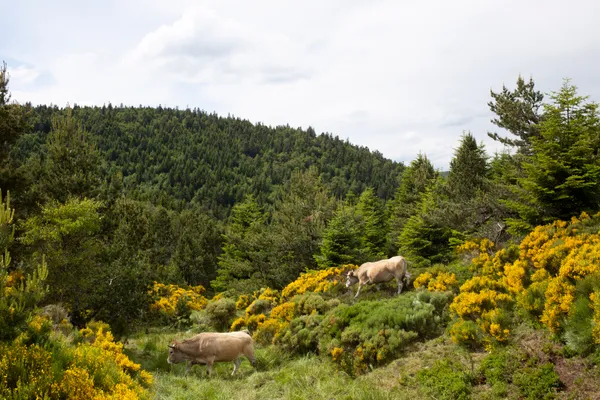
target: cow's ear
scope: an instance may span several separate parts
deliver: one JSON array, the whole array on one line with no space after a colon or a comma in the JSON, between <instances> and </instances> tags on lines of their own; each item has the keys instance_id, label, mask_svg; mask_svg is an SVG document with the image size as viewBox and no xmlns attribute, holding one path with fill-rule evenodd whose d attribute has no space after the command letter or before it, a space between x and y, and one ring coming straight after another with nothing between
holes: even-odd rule
<instances>
[{"instance_id":1,"label":"cow's ear","mask_svg":"<svg viewBox=\"0 0 600 400\"><path fill-rule=\"evenodd\" d=\"M169 344L168 347L173 349L176 347L173 345Z\"/></svg>"},{"instance_id":2,"label":"cow's ear","mask_svg":"<svg viewBox=\"0 0 600 400\"><path fill-rule=\"evenodd\" d=\"M354 271L349 271L347 274L348 277L354 276Z\"/></svg>"}]
</instances>

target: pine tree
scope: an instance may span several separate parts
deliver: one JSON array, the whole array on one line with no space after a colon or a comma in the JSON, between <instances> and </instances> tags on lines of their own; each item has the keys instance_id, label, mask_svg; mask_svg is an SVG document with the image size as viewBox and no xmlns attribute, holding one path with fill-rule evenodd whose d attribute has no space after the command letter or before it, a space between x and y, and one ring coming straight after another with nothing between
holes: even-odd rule
<instances>
[{"instance_id":1,"label":"pine tree","mask_svg":"<svg viewBox=\"0 0 600 400\"><path fill-rule=\"evenodd\" d=\"M489 170L488 160L483 143L478 145L476 140L471 133L467 133L462 136L460 147L456 150L453 158L450 163L450 169L448 177L448 182L449 190L454 200L458 201L471 199L476 196L477 192L484 189L487 183L487 177Z\"/></svg>"},{"instance_id":2,"label":"pine tree","mask_svg":"<svg viewBox=\"0 0 600 400\"><path fill-rule=\"evenodd\" d=\"M267 234L268 238L265 252L269 252L269 277L271 286L277 288L284 286L296 278L303 271L308 268L313 269L316 265L313 255L318 252L326 222L331 218L335 205L334 201L319 175L317 168L313 166L304 172L296 171L282 189L276 202L271 222Z\"/></svg>"},{"instance_id":3,"label":"pine tree","mask_svg":"<svg viewBox=\"0 0 600 400\"><path fill-rule=\"evenodd\" d=\"M439 175L425 154L419 153L417 157L404 171L399 187L393 200L390 204L389 216L389 231L387 239L388 245L387 253L390 257L398 254L398 250L397 243L399 235L408 218L414 214L416 206L426 189Z\"/></svg>"},{"instance_id":4,"label":"pine tree","mask_svg":"<svg viewBox=\"0 0 600 400\"><path fill-rule=\"evenodd\" d=\"M39 159L31 159L29 167L33 176L32 196L39 199L54 200L64 203L71 197L94 197L99 194L100 184L101 159L100 154L92 142L91 135L79 125L73 116L71 108L67 108L65 117L54 117L52 124L52 130L47 140L46 148L47 154Z\"/></svg>"},{"instance_id":5,"label":"pine tree","mask_svg":"<svg viewBox=\"0 0 600 400\"><path fill-rule=\"evenodd\" d=\"M519 186L515 189L520 195L520 201L511 203L522 219L509 221L514 229L526 230L537 224L548 222L556 218L567 219L583 211L596 212L600 204L600 119L597 112L599 104L592 102L586 102L587 97L577 95L577 87L571 84L566 78L560 91L551 93L552 104L544 104L544 117L539 126L540 135L532 140L532 154L523 164L526 176L518 180Z\"/></svg>"},{"instance_id":6,"label":"pine tree","mask_svg":"<svg viewBox=\"0 0 600 400\"><path fill-rule=\"evenodd\" d=\"M240 287L240 281L246 290L255 290L266 284L267 276L265 254L263 250L266 216L253 195L246 195L243 201L235 204L223 237L224 241L222 252L218 259L217 278L211 282L211 287L217 291L222 291L232 288Z\"/></svg>"},{"instance_id":7,"label":"pine tree","mask_svg":"<svg viewBox=\"0 0 600 400\"><path fill-rule=\"evenodd\" d=\"M539 135L538 125L541 120L540 110L544 95L540 92L535 90L535 85L532 77L527 83L520 75L517 80L517 86L515 90L511 92L503 85L502 91L498 94L491 90L490 93L493 100L488 103L489 109L498 116L490 121L497 126L504 129L517 138L513 139L499 136L498 133L488 133L489 137L506 145L517 149L519 153L527 154L531 154L531 141Z\"/></svg>"},{"instance_id":8,"label":"pine tree","mask_svg":"<svg viewBox=\"0 0 600 400\"><path fill-rule=\"evenodd\" d=\"M373 188L369 187L364 190L359 199L356 209L360 224L361 241L363 249L361 252L367 255L369 259L374 260L380 259L385 257L386 237L387 231L386 226L386 222L384 218L383 206L380 199L376 196Z\"/></svg>"},{"instance_id":9,"label":"pine tree","mask_svg":"<svg viewBox=\"0 0 600 400\"><path fill-rule=\"evenodd\" d=\"M344 202L340 202L339 206L324 232L319 252L314 256L320 268L326 268L350 263L355 264L361 264L367 261L368 257L363 252L363 248L361 239L360 220L356 213L355 207Z\"/></svg>"},{"instance_id":10,"label":"pine tree","mask_svg":"<svg viewBox=\"0 0 600 400\"><path fill-rule=\"evenodd\" d=\"M440 206L437 203L438 199L436 194L440 189L443 184L441 178L437 178L435 183L428 187L416 207L415 213L408 218L398 238L397 245L401 254L417 267L428 267L435 263L448 263L451 250L449 244L452 232L450 228L430 218L430 214Z\"/></svg>"}]
</instances>

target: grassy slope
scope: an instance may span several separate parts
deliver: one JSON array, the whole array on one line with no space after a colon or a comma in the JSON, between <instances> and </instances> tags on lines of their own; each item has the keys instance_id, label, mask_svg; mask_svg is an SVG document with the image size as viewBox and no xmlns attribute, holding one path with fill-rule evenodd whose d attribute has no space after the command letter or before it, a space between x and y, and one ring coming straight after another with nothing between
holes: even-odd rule
<instances>
[{"instance_id":1,"label":"grassy slope","mask_svg":"<svg viewBox=\"0 0 600 400\"><path fill-rule=\"evenodd\" d=\"M480 379L479 366L487 352L468 352L454 344L445 336L422 343L413 344L403 356L387 365L355 379L337 370L335 365L327 359L312 355L292 358L275 347L256 347L258 366L256 372L245 358L235 377L230 375L233 367L232 363L215 363L212 378L207 378L205 366L195 366L188 375L184 364L170 366L167 362L167 345L172 339L192 336L193 332L162 331L136 335L130 338L126 351L134 361L141 363L143 368L155 374L155 399L262 399L396 399L401 400L432 399L424 391L417 378L417 371L430 368L440 359L450 359L457 361L464 371L474 377L471 398L481 400L522 398L514 385L508 385L504 394L499 397L492 388ZM512 350L515 357L524 352L541 361L551 361L565 386L560 392L556 393L556 399L600 399L600 370L592 365L587 360L576 357L568 358L561 356L561 346L551 342L546 332L522 326L515 338L516 348Z\"/></svg>"}]
</instances>

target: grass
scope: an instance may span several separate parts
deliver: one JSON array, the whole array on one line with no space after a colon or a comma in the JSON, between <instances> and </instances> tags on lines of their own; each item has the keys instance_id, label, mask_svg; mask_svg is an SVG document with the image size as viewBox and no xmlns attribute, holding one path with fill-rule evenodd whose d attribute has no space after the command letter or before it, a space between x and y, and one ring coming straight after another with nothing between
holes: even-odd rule
<instances>
[{"instance_id":1,"label":"grass","mask_svg":"<svg viewBox=\"0 0 600 400\"><path fill-rule=\"evenodd\" d=\"M234 366L232 362L215 363L212 376L207 378L205 365L196 365L186 374L186 364L169 365L166 361L167 357L167 345L173 339L193 336L194 332L180 333L169 331L158 331L145 334L140 334L129 338L126 353L143 368L153 373L155 378L154 390L156 399L187 399L191 398L232 400L237 399L249 400L254 399L361 399L370 400L407 399L416 397L406 396L401 385L381 386L381 375L368 375L354 380L345 373L337 370L335 365L329 361L316 356L308 356L292 358L275 346L265 347L256 346L257 369L255 370L244 357L236 376L230 376ZM398 380L393 375L388 380Z\"/></svg>"},{"instance_id":2,"label":"grass","mask_svg":"<svg viewBox=\"0 0 600 400\"><path fill-rule=\"evenodd\" d=\"M400 394L376 387L374 382L366 385L357 380L353 380L343 373L337 372L331 362L321 360L314 356L306 356L272 369L254 371L247 362L243 362L236 376L230 376L232 367L231 363L216 364L211 378L206 377L203 366L186 376L184 370L176 370L172 372L160 372L155 375L156 399L183 399L196 398L220 400L237 399L249 400L256 399L360 399L370 400L398 399ZM257 352L257 359L262 356Z\"/></svg>"}]
</instances>

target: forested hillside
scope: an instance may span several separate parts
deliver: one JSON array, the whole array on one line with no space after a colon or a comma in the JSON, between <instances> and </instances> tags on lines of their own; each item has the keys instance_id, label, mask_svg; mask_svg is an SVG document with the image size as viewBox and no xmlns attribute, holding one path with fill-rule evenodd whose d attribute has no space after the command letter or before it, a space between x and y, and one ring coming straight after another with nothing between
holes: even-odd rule
<instances>
[{"instance_id":1,"label":"forested hillside","mask_svg":"<svg viewBox=\"0 0 600 400\"><path fill-rule=\"evenodd\" d=\"M490 156L470 132L463 132L446 175L436 170L423 152L405 166L329 135L285 127L274 128L197 111L138 107L36 107L11 101L6 65L0 71L0 324L0 396L11 398L149 398L157 391L162 397L243 398L295 398L304 391L316 396L352 398L351 387L362 398L549 398L595 398L600 357L600 275L598 259L600 195L600 123L596 103L583 96L569 80L547 97L519 76L515 88L491 93L492 123L504 131L488 135L506 144L510 151ZM197 332L249 329L258 347L258 370L242 369L242 378L223 378L223 369L214 382L198 385L199 373L184 377L184 371L166 364L166 341ZM395 297L392 285L364 288L357 300L344 283L344 274L364 263L400 254L406 258L412 278L402 294ZM249 382L251 390L232 391Z\"/></svg>"},{"instance_id":2,"label":"forested hillside","mask_svg":"<svg viewBox=\"0 0 600 400\"><path fill-rule=\"evenodd\" d=\"M90 141L96 145L103 162L101 172L104 179L112 179L118 174L123 180L122 185L129 195L145 200L165 202L165 196L176 201L170 203L181 206L191 203L203 205L221 216L225 215L235 203L241 201L247 193L254 195L260 204L272 204L275 197L294 172L315 166L332 195L343 199L350 191L358 195L368 186L373 187L377 196L383 199L391 199L397 186L404 165L384 158L381 153L351 144L329 134L317 135L313 129L304 130L287 126L271 127L231 117L222 117L196 109L190 110L138 107L114 107L110 105L101 107L73 107L72 115L90 135ZM52 119L65 115L65 110L57 107L39 106L32 109L32 132L17 144L20 161L25 161L34 154L44 153L43 145L51 131Z\"/></svg>"}]
</instances>

